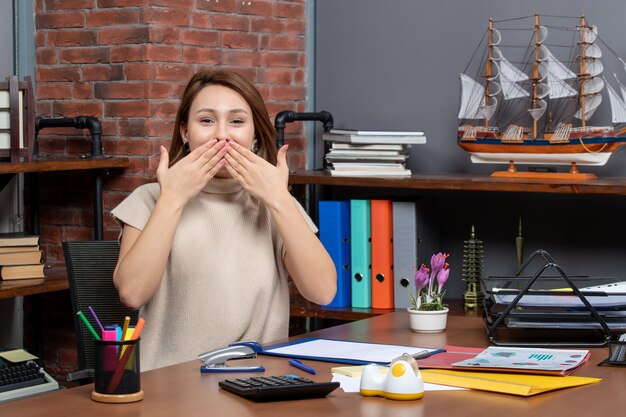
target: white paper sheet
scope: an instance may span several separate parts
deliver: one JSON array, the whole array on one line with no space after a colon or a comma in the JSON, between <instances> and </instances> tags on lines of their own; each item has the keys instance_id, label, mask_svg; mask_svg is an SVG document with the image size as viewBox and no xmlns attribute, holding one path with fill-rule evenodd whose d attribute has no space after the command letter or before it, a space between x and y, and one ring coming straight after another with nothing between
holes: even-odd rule
<instances>
[{"instance_id":1,"label":"white paper sheet","mask_svg":"<svg viewBox=\"0 0 626 417\"><path fill-rule=\"evenodd\" d=\"M305 358L318 358L335 359L356 360L368 363L372 362L379 363L389 363L394 359L406 353L412 355L425 351L431 352L438 350L419 347L367 343L363 342L344 341L325 339L316 339L310 341L292 344L286 346L265 350L264 353L273 353L288 356L295 356Z\"/></svg>"},{"instance_id":2,"label":"white paper sheet","mask_svg":"<svg viewBox=\"0 0 626 417\"><path fill-rule=\"evenodd\" d=\"M332 382L340 382L340 388L347 392L359 392L360 388L360 377L352 377L333 373ZM424 390L427 391L455 390L468 390L463 388L440 385L427 383L424 383Z\"/></svg>"}]
</instances>

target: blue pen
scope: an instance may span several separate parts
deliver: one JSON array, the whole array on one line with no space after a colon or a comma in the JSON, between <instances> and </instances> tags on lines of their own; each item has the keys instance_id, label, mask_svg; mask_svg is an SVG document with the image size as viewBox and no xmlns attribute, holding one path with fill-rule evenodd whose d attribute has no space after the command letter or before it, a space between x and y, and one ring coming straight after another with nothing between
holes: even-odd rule
<instances>
[{"instance_id":1,"label":"blue pen","mask_svg":"<svg viewBox=\"0 0 626 417\"><path fill-rule=\"evenodd\" d=\"M316 374L316 371L312 368L304 364L298 360L296 359L291 359L287 362L289 362L289 364L297 368L314 375Z\"/></svg>"}]
</instances>

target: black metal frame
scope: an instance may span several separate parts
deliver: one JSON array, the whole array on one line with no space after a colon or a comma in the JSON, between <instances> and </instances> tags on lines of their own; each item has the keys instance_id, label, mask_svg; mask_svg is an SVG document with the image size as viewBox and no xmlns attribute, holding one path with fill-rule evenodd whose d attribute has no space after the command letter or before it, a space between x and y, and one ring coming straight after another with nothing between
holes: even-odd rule
<instances>
[{"instance_id":1,"label":"black metal frame","mask_svg":"<svg viewBox=\"0 0 626 417\"><path fill-rule=\"evenodd\" d=\"M485 297L483 319L490 343L500 346L606 346L611 340L611 331L605 320L587 299L585 295L595 295L588 292L582 293L571 279L580 277L569 277L554 260L550 254L543 250L537 250L526 259L513 275L498 278L508 279L509 283L520 282L524 284L510 304L501 312L494 311L495 303L488 293ZM550 321L555 322L562 321L564 327L557 329L579 332L581 337L585 329L578 329L574 326L567 326L568 319L571 323L583 321L599 325L602 333L598 340L559 341L555 342L535 341L504 341L496 339L496 332L500 329L512 329L506 324L506 320L511 318L516 319L529 318L538 321ZM556 278L561 278L569 289L559 290L533 290L532 295L567 296L572 296L572 292L579 298L585 307L584 311L569 312L565 311L554 311L548 308L529 311L522 308L518 304L524 295L529 295L529 290L542 278L554 279L556 276L547 276L543 274L549 270L558 272ZM545 262L530 279L521 275L528 265L537 257L542 258ZM488 288L487 283L483 282L483 289ZM599 329L593 329L596 335ZM556 330L551 327L550 331ZM607 295L603 293L599 295Z\"/></svg>"}]
</instances>

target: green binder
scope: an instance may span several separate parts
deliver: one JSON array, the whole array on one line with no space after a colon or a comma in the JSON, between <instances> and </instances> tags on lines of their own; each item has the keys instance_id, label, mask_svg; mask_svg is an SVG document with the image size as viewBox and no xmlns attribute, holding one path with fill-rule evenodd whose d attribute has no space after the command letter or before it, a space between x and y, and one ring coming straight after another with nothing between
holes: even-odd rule
<instances>
[{"instance_id":1,"label":"green binder","mask_svg":"<svg viewBox=\"0 0 626 417\"><path fill-rule=\"evenodd\" d=\"M352 307L361 308L371 308L371 234L370 211L370 200L350 200L351 226L351 262L352 270L351 285L351 295Z\"/></svg>"}]
</instances>

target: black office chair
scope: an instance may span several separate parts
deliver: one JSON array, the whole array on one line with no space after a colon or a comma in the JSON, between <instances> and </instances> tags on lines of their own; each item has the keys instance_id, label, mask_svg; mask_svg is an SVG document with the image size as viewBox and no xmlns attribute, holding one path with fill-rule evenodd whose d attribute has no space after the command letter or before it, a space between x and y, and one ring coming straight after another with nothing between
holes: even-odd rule
<instances>
[{"instance_id":1,"label":"black office chair","mask_svg":"<svg viewBox=\"0 0 626 417\"><path fill-rule=\"evenodd\" d=\"M125 316L131 316L131 322L137 322L138 312L125 307L120 301L117 291L113 283L113 274L119 255L119 243L115 241L82 241L68 242L62 242L69 282L77 343L78 371L69 373L67 377L68 381L92 379L95 360L93 337L80 320L76 313L81 310L99 334L99 329L88 309L88 305L92 307L103 325L123 323Z\"/></svg>"}]
</instances>

